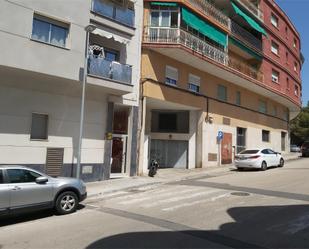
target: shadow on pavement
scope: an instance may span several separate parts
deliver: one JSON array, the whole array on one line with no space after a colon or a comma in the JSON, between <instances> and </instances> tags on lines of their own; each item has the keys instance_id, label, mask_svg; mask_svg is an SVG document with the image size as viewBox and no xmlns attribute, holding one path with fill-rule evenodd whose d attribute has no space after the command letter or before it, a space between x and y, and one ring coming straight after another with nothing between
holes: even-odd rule
<instances>
[{"instance_id":1,"label":"shadow on pavement","mask_svg":"<svg viewBox=\"0 0 309 249\"><path fill-rule=\"evenodd\" d=\"M48 210L41 210L24 213L17 214L13 214L6 216L0 216L0 227L17 224L20 223L37 220L59 215L52 209ZM86 207L85 206L81 204L79 204L77 211L82 209ZM0 249L1 249L1 245L0 244Z\"/></svg>"},{"instance_id":2,"label":"shadow on pavement","mask_svg":"<svg viewBox=\"0 0 309 249\"><path fill-rule=\"evenodd\" d=\"M175 231L172 226L162 226L162 228L171 230L173 231L162 231L136 232L120 234L100 239L87 246L87 249L102 248L224 248L228 247L235 248L309 248L309 205L290 205L287 206L240 207L230 208L227 212L235 222L227 223L220 226L219 230L211 230L207 231L199 230L179 224L180 230ZM146 222L153 225L162 222L159 218L151 217L136 214L128 213L128 218ZM193 229L181 229L181 227L186 228L191 228Z\"/></svg>"}]
</instances>

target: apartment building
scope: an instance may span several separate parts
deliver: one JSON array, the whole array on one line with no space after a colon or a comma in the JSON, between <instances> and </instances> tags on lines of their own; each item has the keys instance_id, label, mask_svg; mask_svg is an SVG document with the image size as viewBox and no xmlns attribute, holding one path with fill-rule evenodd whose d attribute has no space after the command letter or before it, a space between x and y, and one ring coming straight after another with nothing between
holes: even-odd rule
<instances>
[{"instance_id":1,"label":"apartment building","mask_svg":"<svg viewBox=\"0 0 309 249\"><path fill-rule=\"evenodd\" d=\"M3 0L0 4L0 47L0 164L15 164L28 166L42 171L54 176L76 176L81 110L82 85L84 72L86 73L86 90L80 176L84 181L93 181L107 179L116 176L135 175L137 170L137 125L140 75L140 55L143 7L142 1L119 0L93 0L59 1L47 0L41 1ZM91 24L87 37L85 28Z\"/></svg>"},{"instance_id":2,"label":"apartment building","mask_svg":"<svg viewBox=\"0 0 309 249\"><path fill-rule=\"evenodd\" d=\"M158 160L161 167L180 168L188 169L233 163L234 154L246 148L259 147L268 147L283 153L289 152L289 121L297 115L301 106L301 81L300 74L302 63L300 37L292 22L273 0L234 0L228 1L192 0L184 1L180 0L158 1L144 0L144 24L142 50L141 89L141 126L139 167L139 173L146 173L149 160L154 159Z\"/></svg>"}]
</instances>

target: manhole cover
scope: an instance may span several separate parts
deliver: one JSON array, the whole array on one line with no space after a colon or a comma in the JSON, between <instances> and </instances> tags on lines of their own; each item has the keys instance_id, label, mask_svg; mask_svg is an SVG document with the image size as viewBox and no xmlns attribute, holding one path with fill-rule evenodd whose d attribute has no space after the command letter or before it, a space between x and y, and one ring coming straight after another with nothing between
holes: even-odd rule
<instances>
[{"instance_id":1,"label":"manhole cover","mask_svg":"<svg viewBox=\"0 0 309 249\"><path fill-rule=\"evenodd\" d=\"M249 196L250 194L251 193L243 192L232 192L231 195L238 196Z\"/></svg>"}]
</instances>

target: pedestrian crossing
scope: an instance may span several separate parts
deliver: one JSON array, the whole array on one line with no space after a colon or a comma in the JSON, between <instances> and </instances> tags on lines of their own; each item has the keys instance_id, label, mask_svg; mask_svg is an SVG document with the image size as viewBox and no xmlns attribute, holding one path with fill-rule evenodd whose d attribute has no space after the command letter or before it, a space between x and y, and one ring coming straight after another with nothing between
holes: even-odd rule
<instances>
[{"instance_id":1,"label":"pedestrian crossing","mask_svg":"<svg viewBox=\"0 0 309 249\"><path fill-rule=\"evenodd\" d=\"M138 189L133 193L126 192L121 195L106 195L104 198L106 204L111 204L120 208L139 207L137 208L150 209L155 208L164 212L171 212L185 208L210 202L215 202L225 198L230 198L230 192L226 190L210 188L195 186L173 185L165 185L159 189L153 189L145 191L142 189Z\"/></svg>"}]
</instances>

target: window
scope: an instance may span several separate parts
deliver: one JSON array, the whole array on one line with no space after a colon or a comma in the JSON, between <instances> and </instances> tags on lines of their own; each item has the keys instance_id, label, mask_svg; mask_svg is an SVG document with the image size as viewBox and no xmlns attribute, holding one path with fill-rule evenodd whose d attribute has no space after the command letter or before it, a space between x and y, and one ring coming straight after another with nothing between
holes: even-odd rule
<instances>
[{"instance_id":1,"label":"window","mask_svg":"<svg viewBox=\"0 0 309 249\"><path fill-rule=\"evenodd\" d=\"M104 51L105 59L112 62L113 61L119 61L119 52L115 50L107 49L109 48L104 48Z\"/></svg>"},{"instance_id":2,"label":"window","mask_svg":"<svg viewBox=\"0 0 309 249\"><path fill-rule=\"evenodd\" d=\"M290 90L290 85L289 78L287 78L287 90Z\"/></svg>"},{"instance_id":3,"label":"window","mask_svg":"<svg viewBox=\"0 0 309 249\"><path fill-rule=\"evenodd\" d=\"M278 23L279 21L278 17L277 17L273 14L271 14L271 21L272 25L278 28Z\"/></svg>"},{"instance_id":4,"label":"window","mask_svg":"<svg viewBox=\"0 0 309 249\"><path fill-rule=\"evenodd\" d=\"M273 69L272 72L272 82L277 83L279 83L279 74L280 76L279 72Z\"/></svg>"},{"instance_id":5,"label":"window","mask_svg":"<svg viewBox=\"0 0 309 249\"><path fill-rule=\"evenodd\" d=\"M270 131L264 130L262 130L262 141L265 142L269 142L270 140Z\"/></svg>"},{"instance_id":6,"label":"window","mask_svg":"<svg viewBox=\"0 0 309 249\"><path fill-rule=\"evenodd\" d=\"M222 85L218 85L217 92L217 98L222 101L227 101L227 89L226 87Z\"/></svg>"},{"instance_id":7,"label":"window","mask_svg":"<svg viewBox=\"0 0 309 249\"><path fill-rule=\"evenodd\" d=\"M288 40L288 27L286 25L285 29L286 37Z\"/></svg>"},{"instance_id":8,"label":"window","mask_svg":"<svg viewBox=\"0 0 309 249\"><path fill-rule=\"evenodd\" d=\"M4 183L3 171L0 169L0 184Z\"/></svg>"},{"instance_id":9,"label":"window","mask_svg":"<svg viewBox=\"0 0 309 249\"><path fill-rule=\"evenodd\" d=\"M132 1L129 1L124 5L122 1L118 1L102 0L93 0L92 11L93 11L101 15L114 20L131 27L134 27L134 21L135 17L134 4Z\"/></svg>"},{"instance_id":10,"label":"window","mask_svg":"<svg viewBox=\"0 0 309 249\"><path fill-rule=\"evenodd\" d=\"M264 113L266 114L267 112L267 105L266 101L264 101L260 100L259 103L259 112Z\"/></svg>"},{"instance_id":11,"label":"window","mask_svg":"<svg viewBox=\"0 0 309 249\"><path fill-rule=\"evenodd\" d=\"M178 77L178 69L175 68L170 66L166 66L166 74L165 72L166 76L165 83L168 84L173 85L177 85Z\"/></svg>"},{"instance_id":12,"label":"window","mask_svg":"<svg viewBox=\"0 0 309 249\"><path fill-rule=\"evenodd\" d=\"M31 132L30 139L37 140L46 140L48 137L48 115L44 114L32 113L32 119Z\"/></svg>"},{"instance_id":13,"label":"window","mask_svg":"<svg viewBox=\"0 0 309 249\"><path fill-rule=\"evenodd\" d=\"M195 92L199 92L200 90L200 77L197 76L192 74L189 74L189 78L188 82L189 80L188 86L189 90Z\"/></svg>"},{"instance_id":14,"label":"window","mask_svg":"<svg viewBox=\"0 0 309 249\"><path fill-rule=\"evenodd\" d=\"M295 85L295 89L294 92L295 96L299 96L299 89L297 85Z\"/></svg>"},{"instance_id":15,"label":"window","mask_svg":"<svg viewBox=\"0 0 309 249\"><path fill-rule=\"evenodd\" d=\"M274 54L278 55L279 53L279 45L273 41L271 43L271 50Z\"/></svg>"},{"instance_id":16,"label":"window","mask_svg":"<svg viewBox=\"0 0 309 249\"><path fill-rule=\"evenodd\" d=\"M273 116L277 116L278 112L277 114L277 108L274 104L273 109L273 113L272 111Z\"/></svg>"},{"instance_id":17,"label":"window","mask_svg":"<svg viewBox=\"0 0 309 249\"><path fill-rule=\"evenodd\" d=\"M69 28L67 24L61 23L57 21L51 20L47 18L39 16L34 16L33 20L32 39L40 41L46 43L61 47L66 47L67 40Z\"/></svg>"},{"instance_id":18,"label":"window","mask_svg":"<svg viewBox=\"0 0 309 249\"><path fill-rule=\"evenodd\" d=\"M288 59L289 61L289 54L290 53L286 52L286 64L289 64Z\"/></svg>"},{"instance_id":19,"label":"window","mask_svg":"<svg viewBox=\"0 0 309 249\"><path fill-rule=\"evenodd\" d=\"M238 91L236 93L236 105L239 105L240 107L241 103L241 93L242 92Z\"/></svg>"},{"instance_id":20,"label":"window","mask_svg":"<svg viewBox=\"0 0 309 249\"><path fill-rule=\"evenodd\" d=\"M297 41L294 37L293 42L293 47L296 48L297 48Z\"/></svg>"},{"instance_id":21,"label":"window","mask_svg":"<svg viewBox=\"0 0 309 249\"><path fill-rule=\"evenodd\" d=\"M152 27L178 27L178 9L163 9L159 10L152 10L150 16L151 20L150 21Z\"/></svg>"},{"instance_id":22,"label":"window","mask_svg":"<svg viewBox=\"0 0 309 249\"><path fill-rule=\"evenodd\" d=\"M36 178L40 177L41 175L35 172L29 170L19 169L7 169L7 174L9 182L10 183L22 183L31 182L35 182Z\"/></svg>"},{"instance_id":23,"label":"window","mask_svg":"<svg viewBox=\"0 0 309 249\"><path fill-rule=\"evenodd\" d=\"M297 66L298 68L297 62L294 62L294 71L297 72Z\"/></svg>"},{"instance_id":24,"label":"window","mask_svg":"<svg viewBox=\"0 0 309 249\"><path fill-rule=\"evenodd\" d=\"M168 111L154 110L152 111L151 122L151 132L168 133L189 133L189 111Z\"/></svg>"}]
</instances>

